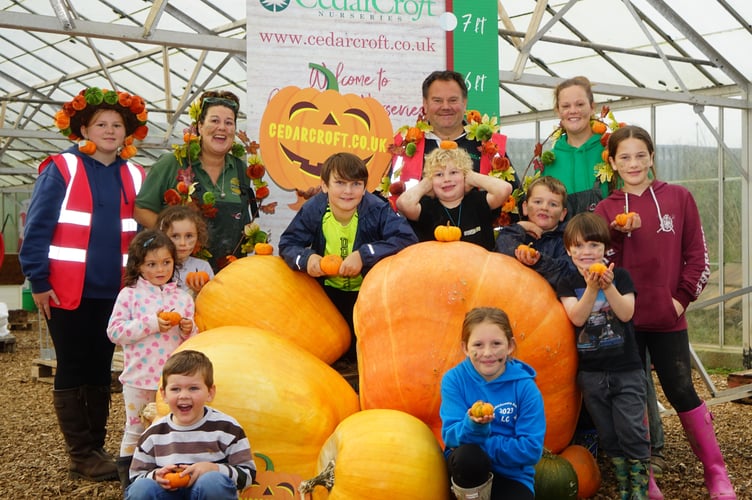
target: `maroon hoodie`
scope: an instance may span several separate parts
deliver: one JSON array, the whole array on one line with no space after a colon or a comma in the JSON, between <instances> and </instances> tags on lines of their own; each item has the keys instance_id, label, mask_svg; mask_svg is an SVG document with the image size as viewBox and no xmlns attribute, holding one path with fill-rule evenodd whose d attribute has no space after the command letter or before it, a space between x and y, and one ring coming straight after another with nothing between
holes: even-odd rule
<instances>
[{"instance_id":1,"label":"maroon hoodie","mask_svg":"<svg viewBox=\"0 0 752 500\"><path fill-rule=\"evenodd\" d=\"M697 206L691 194L686 188L655 180L640 196L616 191L597 205L595 212L611 223L618 213L637 212L641 218L641 227L628 234L611 229L612 246L608 256L615 266L628 269L637 292L633 321L636 330L664 332L680 331L687 328L686 315L677 316L671 298L676 299L685 308L699 296L706 285L710 274L708 254Z\"/></svg>"}]
</instances>

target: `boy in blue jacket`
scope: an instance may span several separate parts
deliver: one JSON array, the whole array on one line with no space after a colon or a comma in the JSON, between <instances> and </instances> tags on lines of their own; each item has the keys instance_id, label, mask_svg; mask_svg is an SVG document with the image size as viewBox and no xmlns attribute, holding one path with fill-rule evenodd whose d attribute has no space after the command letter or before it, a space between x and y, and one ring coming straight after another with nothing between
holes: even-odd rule
<instances>
[{"instance_id":1,"label":"boy in blue jacket","mask_svg":"<svg viewBox=\"0 0 752 500\"><path fill-rule=\"evenodd\" d=\"M281 236L279 244L279 253L292 269L305 272L320 281L329 297L348 323L351 333L351 346L345 357L348 361L356 361L355 340L352 313L364 275L382 258L395 254L402 249L418 241L407 220L396 214L386 200L365 190L369 173L363 161L351 153L342 152L333 154L324 163L321 171L322 191L305 203ZM337 254L344 259L336 276L326 276L320 267L321 259L328 254Z\"/></svg>"},{"instance_id":2,"label":"boy in blue jacket","mask_svg":"<svg viewBox=\"0 0 752 500\"><path fill-rule=\"evenodd\" d=\"M549 176L542 176L532 182L528 188L526 199L522 204L522 210L527 219L502 228L496 240L495 251L514 257L537 272L548 281L555 290L558 282L565 275L578 273L567 253L563 243L563 234L565 226L567 195L565 186L558 180ZM520 251L518 245L529 245L535 252Z\"/></svg>"},{"instance_id":3,"label":"boy in blue jacket","mask_svg":"<svg viewBox=\"0 0 752 500\"><path fill-rule=\"evenodd\" d=\"M546 425L542 395L535 383L535 370L527 364L512 357L516 345L509 319L504 311L491 307L480 307L467 312L462 329L462 348L467 358L446 373L442 378L440 415L442 422L442 435L445 445L453 492L458 499L475 498L518 500L534 500L534 468L542 455ZM488 402L493 408L493 414L474 417L470 410L475 401Z\"/></svg>"}]
</instances>

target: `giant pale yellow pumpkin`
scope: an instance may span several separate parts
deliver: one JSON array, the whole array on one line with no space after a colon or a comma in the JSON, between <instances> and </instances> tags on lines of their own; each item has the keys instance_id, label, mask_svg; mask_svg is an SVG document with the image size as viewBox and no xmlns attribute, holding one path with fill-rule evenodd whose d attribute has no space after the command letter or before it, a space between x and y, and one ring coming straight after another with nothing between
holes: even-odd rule
<instances>
[{"instance_id":1,"label":"giant pale yellow pumpkin","mask_svg":"<svg viewBox=\"0 0 752 500\"><path fill-rule=\"evenodd\" d=\"M359 410L358 397L352 388L342 376L325 363L290 341L258 328L227 326L207 331L189 339L179 347L178 351L189 349L204 352L211 360L214 367L216 397L209 405L235 417L245 430L254 451L269 456L277 470L309 477L314 473L319 452L323 444L343 419ZM158 397L157 403L158 415L169 413L167 405Z\"/></svg>"},{"instance_id":2,"label":"giant pale yellow pumpkin","mask_svg":"<svg viewBox=\"0 0 752 500\"><path fill-rule=\"evenodd\" d=\"M328 495L316 492L313 498L335 500L378 500L391 499L444 500L449 498L449 481L444 457L431 431L423 422L404 412L383 409L360 411L343 420L322 447L318 460L318 472L333 472L334 483Z\"/></svg>"},{"instance_id":3,"label":"giant pale yellow pumpkin","mask_svg":"<svg viewBox=\"0 0 752 500\"><path fill-rule=\"evenodd\" d=\"M349 327L316 280L302 272L294 271L278 256L249 256L235 261L224 268L202 288L196 299L195 321L200 331L229 325L252 326L273 332L294 342L329 364L337 360L349 347L350 339Z\"/></svg>"},{"instance_id":4,"label":"giant pale yellow pumpkin","mask_svg":"<svg viewBox=\"0 0 752 500\"><path fill-rule=\"evenodd\" d=\"M423 241L379 262L364 279L354 311L354 321L358 343L359 385L362 408L392 408L407 412L426 422L440 440L440 382L444 373L463 359L460 342L461 326L466 312L477 306L494 306L503 309L509 316L517 343L516 357L530 364L537 372L536 382L543 395L547 428L545 447L558 453L569 443L573 435L580 405L580 396L575 382L577 359L573 327L550 285L539 275L514 259L466 242L447 244Z\"/></svg>"}]
</instances>

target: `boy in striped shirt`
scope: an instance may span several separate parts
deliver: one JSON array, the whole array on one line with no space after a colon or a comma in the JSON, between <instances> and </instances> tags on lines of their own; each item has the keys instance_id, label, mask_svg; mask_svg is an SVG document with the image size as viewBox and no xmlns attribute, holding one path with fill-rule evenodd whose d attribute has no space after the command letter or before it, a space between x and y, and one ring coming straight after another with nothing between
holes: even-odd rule
<instances>
[{"instance_id":1,"label":"boy in striped shirt","mask_svg":"<svg viewBox=\"0 0 752 500\"><path fill-rule=\"evenodd\" d=\"M249 442L242 428L233 417L205 405L213 400L216 390L213 379L213 367L211 362L202 352L187 350L173 354L164 365L160 392L170 408L170 414L156 421L142 435L134 454L130 470L131 485L126 489L125 499L166 498L161 495L172 491L177 499L185 497L213 499L237 498L239 490L251 485L256 473ZM171 485L169 473L176 473L181 477L190 476L187 486L176 488Z\"/></svg>"}]
</instances>

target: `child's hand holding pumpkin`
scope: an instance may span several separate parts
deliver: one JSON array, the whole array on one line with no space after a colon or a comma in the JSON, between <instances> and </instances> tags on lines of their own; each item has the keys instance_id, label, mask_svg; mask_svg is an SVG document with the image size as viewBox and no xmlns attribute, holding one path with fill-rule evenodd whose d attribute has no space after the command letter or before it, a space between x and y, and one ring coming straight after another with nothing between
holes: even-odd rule
<instances>
[{"instance_id":1,"label":"child's hand holding pumpkin","mask_svg":"<svg viewBox=\"0 0 752 500\"><path fill-rule=\"evenodd\" d=\"M187 273L185 281L187 286L197 294L201 289L210 279L208 274L204 271L196 271Z\"/></svg>"},{"instance_id":2,"label":"child's hand holding pumpkin","mask_svg":"<svg viewBox=\"0 0 752 500\"><path fill-rule=\"evenodd\" d=\"M621 232L628 233L641 227L641 220L639 214L635 212L629 212L627 213L623 213L617 214L614 221L611 222L610 226L614 229Z\"/></svg>"},{"instance_id":3,"label":"child's hand holding pumpkin","mask_svg":"<svg viewBox=\"0 0 752 500\"><path fill-rule=\"evenodd\" d=\"M180 313L173 311L161 311L157 313L159 332L164 333L174 326L179 324L182 318Z\"/></svg>"}]
</instances>

